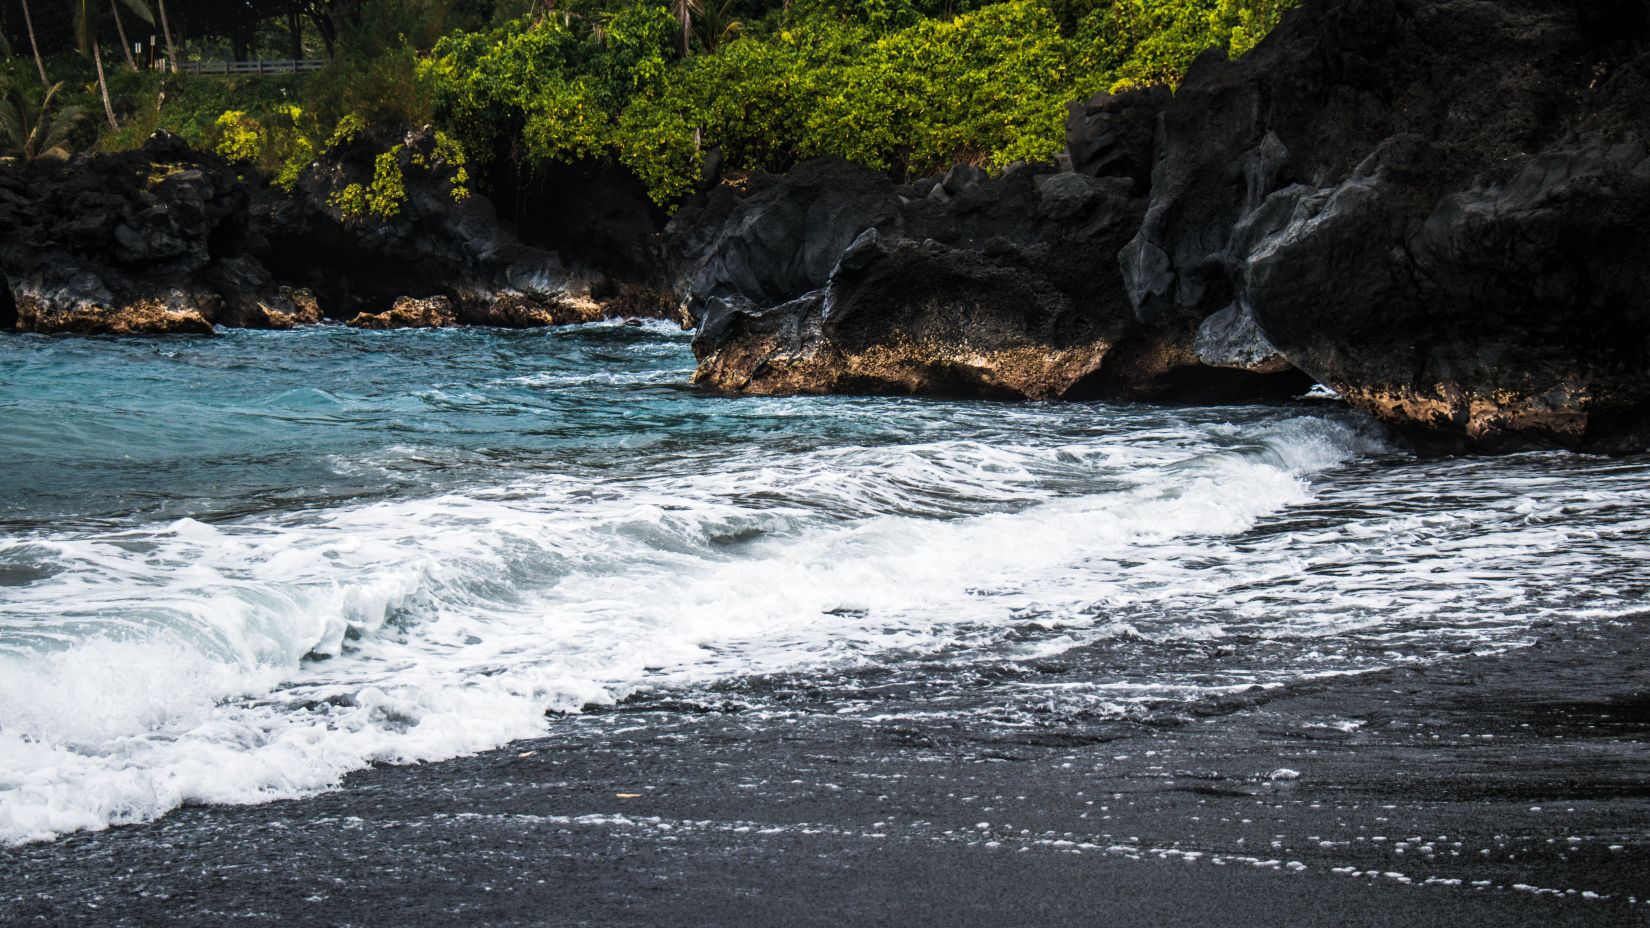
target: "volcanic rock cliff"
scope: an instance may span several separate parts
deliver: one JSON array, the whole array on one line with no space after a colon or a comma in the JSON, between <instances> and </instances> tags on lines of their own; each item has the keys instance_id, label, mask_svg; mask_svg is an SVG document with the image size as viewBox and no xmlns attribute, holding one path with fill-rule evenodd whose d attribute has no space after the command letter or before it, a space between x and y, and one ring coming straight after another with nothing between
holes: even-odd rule
<instances>
[{"instance_id":1,"label":"volcanic rock cliff","mask_svg":"<svg viewBox=\"0 0 1650 928\"><path fill-rule=\"evenodd\" d=\"M1306 3L1251 54L1234 62L1213 51L1198 60L1175 95L1156 89L1074 105L1068 127L1070 171L1018 166L993 179L958 168L943 180L899 188L841 164L806 164L785 178L755 178L743 192L724 188L679 214L667 232L686 309L701 319L699 379L725 389L755 392L878 391L1067 397L1249 399L1311 378L1425 442L1495 448L1549 443L1604 449L1644 449L1650 434L1650 5L1641 0L1348 0Z\"/></svg>"},{"instance_id":2,"label":"volcanic rock cliff","mask_svg":"<svg viewBox=\"0 0 1650 928\"><path fill-rule=\"evenodd\" d=\"M943 177L897 187L878 173L837 160L820 158L778 178L758 177L744 190L722 187L667 228L667 244L688 256L687 311L698 320L699 381L722 389L758 393L883 392L1037 398L1092 396L1192 400L1304 389L1297 375L1280 379L1243 371L1211 371L1196 379L1183 376L1199 362L1188 346L1193 328L1148 328L1137 323L1112 264L1096 274L1096 256L1115 255L1138 227L1143 209L1142 178L1097 176L1019 164L995 176L961 165Z\"/></svg>"},{"instance_id":3,"label":"volcanic rock cliff","mask_svg":"<svg viewBox=\"0 0 1650 928\"><path fill-rule=\"evenodd\" d=\"M95 334L207 333L215 326L285 328L332 318L376 328L463 323L508 326L550 325L619 315L669 313L668 283L655 244L657 220L618 209L608 235L639 252L623 263L629 276L613 277L577 256L526 244L502 222L483 196L455 197L449 177L434 160L432 135L414 131L394 145L367 139L341 144L303 172L291 192L247 181L219 157L193 149L174 137L159 135L135 152L0 166L0 276L11 299L0 301L0 327L26 331ZM338 191L372 180L375 157L388 146L400 161L406 190L393 215L349 214L338 206Z\"/></svg>"},{"instance_id":4,"label":"volcanic rock cliff","mask_svg":"<svg viewBox=\"0 0 1650 928\"><path fill-rule=\"evenodd\" d=\"M1145 223L1121 257L1125 285L1142 319L1202 318L1211 361L1263 344L1355 404L1422 437L1463 438L1490 445L1543 439L1584 446L1643 448L1650 376L1650 6L1639 0L1357 0L1307 5L1250 56L1238 61L1200 59L1163 117L1162 143Z\"/></svg>"},{"instance_id":5,"label":"volcanic rock cliff","mask_svg":"<svg viewBox=\"0 0 1650 928\"><path fill-rule=\"evenodd\" d=\"M120 334L209 332L214 323L282 328L319 318L308 294L278 287L265 269L243 252L249 193L220 160L201 156L173 138L157 138L144 151L61 163L47 160L0 171L0 265L13 297L0 326L28 331Z\"/></svg>"}]
</instances>

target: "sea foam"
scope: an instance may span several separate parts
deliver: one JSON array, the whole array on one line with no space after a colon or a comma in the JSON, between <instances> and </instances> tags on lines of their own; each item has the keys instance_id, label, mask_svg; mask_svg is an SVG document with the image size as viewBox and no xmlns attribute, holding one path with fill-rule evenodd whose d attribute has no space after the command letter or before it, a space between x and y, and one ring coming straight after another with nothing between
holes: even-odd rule
<instances>
[{"instance_id":1,"label":"sea foam","mask_svg":"<svg viewBox=\"0 0 1650 928\"><path fill-rule=\"evenodd\" d=\"M16 492L0 498L0 843L150 820L184 803L251 803L324 791L364 765L441 759L547 733L557 713L775 672L888 670L1028 661L1086 661L1083 685L1013 674L979 694L971 725L1104 714L1522 643L1533 623L1634 610L1650 592L1650 465L1561 455L1412 460L1347 412L1251 407L1170 410L1136 406L962 403L891 398L716 398L691 391L685 336L656 327L594 326L565 330L356 333L336 326L185 341L19 339L1 364L0 427Z\"/></svg>"},{"instance_id":2,"label":"sea foam","mask_svg":"<svg viewBox=\"0 0 1650 928\"><path fill-rule=\"evenodd\" d=\"M946 648L960 633L1012 624L1016 609L1052 595L1076 606L1099 589L1058 592L1061 583L1137 546L1241 532L1280 508L1311 499L1305 476L1368 449L1351 427L1306 418L1283 423L1232 450L1096 449L944 441L756 456L713 473L644 475L609 482L557 476L448 494L213 524L186 519L155 527L64 533L11 541L50 563L43 580L3 589L6 630L0 641L0 839L13 842L152 818L186 802L243 803L308 794L365 765L440 759L543 733L547 711L573 711L652 687ZM1062 495L1088 475L1110 488L1101 493Z\"/></svg>"}]
</instances>

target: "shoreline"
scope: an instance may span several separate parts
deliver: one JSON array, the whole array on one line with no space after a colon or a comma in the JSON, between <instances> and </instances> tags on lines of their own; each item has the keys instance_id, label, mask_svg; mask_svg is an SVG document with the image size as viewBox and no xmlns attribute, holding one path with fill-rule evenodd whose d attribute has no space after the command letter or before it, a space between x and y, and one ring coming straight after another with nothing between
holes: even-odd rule
<instances>
[{"instance_id":1,"label":"shoreline","mask_svg":"<svg viewBox=\"0 0 1650 928\"><path fill-rule=\"evenodd\" d=\"M1063 719L1044 728L977 724L947 708L958 699L991 702L990 673L900 683L864 673L823 680L798 675L735 681L697 692L656 694L556 722L549 736L446 762L360 771L334 793L258 806L184 808L159 821L0 851L10 884L0 900L9 924L330 924L334 925L747 924L1234 924L1642 924L1650 862L1650 648L1650 614L1543 631L1535 645L1511 652L1295 685L1131 719ZM1001 672L1048 676L1051 684L1083 673L1080 661L1060 657Z\"/></svg>"}]
</instances>

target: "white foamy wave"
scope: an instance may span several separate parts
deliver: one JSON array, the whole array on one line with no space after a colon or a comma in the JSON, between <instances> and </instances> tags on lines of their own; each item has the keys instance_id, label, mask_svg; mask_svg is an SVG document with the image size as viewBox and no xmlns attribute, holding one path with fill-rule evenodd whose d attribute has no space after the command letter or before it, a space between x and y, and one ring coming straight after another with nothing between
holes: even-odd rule
<instances>
[{"instance_id":1,"label":"white foamy wave","mask_svg":"<svg viewBox=\"0 0 1650 928\"><path fill-rule=\"evenodd\" d=\"M184 519L160 528L15 539L52 567L41 579L0 590L0 840L14 842L153 818L186 802L243 803L309 794L370 763L442 759L542 733L546 712L609 703L642 687L676 685L738 674L855 663L891 652L931 651L1020 622L1028 609L1061 598L1073 608L1128 583L1104 568L1133 550L1192 552L1199 540L1242 532L1270 513L1312 499L1306 476L1371 449L1355 431L1330 421L1289 420L1223 451L1200 439L1141 448L951 442L752 455L708 471L602 481L549 476L501 487L214 525Z\"/></svg>"},{"instance_id":2,"label":"white foamy wave","mask_svg":"<svg viewBox=\"0 0 1650 928\"><path fill-rule=\"evenodd\" d=\"M630 371L591 373L576 371L563 373L541 372L508 378L505 383L524 386L557 388L598 386L605 387L680 384L680 375L673 371L634 372Z\"/></svg>"},{"instance_id":3,"label":"white foamy wave","mask_svg":"<svg viewBox=\"0 0 1650 928\"><path fill-rule=\"evenodd\" d=\"M575 334L582 331L619 328L633 328L656 335L671 336L686 339L691 337L693 331L683 328L679 321L650 317L626 317L600 320L557 327L549 330L560 335Z\"/></svg>"}]
</instances>

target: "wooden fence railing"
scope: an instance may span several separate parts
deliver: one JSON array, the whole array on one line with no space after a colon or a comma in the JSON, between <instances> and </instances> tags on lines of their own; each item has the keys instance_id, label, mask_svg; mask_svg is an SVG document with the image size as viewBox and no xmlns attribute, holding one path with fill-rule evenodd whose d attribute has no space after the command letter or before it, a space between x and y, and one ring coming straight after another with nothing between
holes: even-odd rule
<instances>
[{"instance_id":1,"label":"wooden fence railing","mask_svg":"<svg viewBox=\"0 0 1650 928\"><path fill-rule=\"evenodd\" d=\"M227 60L183 63L182 69L183 73L209 75L267 75L300 73L320 70L326 63L321 59L256 59L245 61L231 61Z\"/></svg>"}]
</instances>

